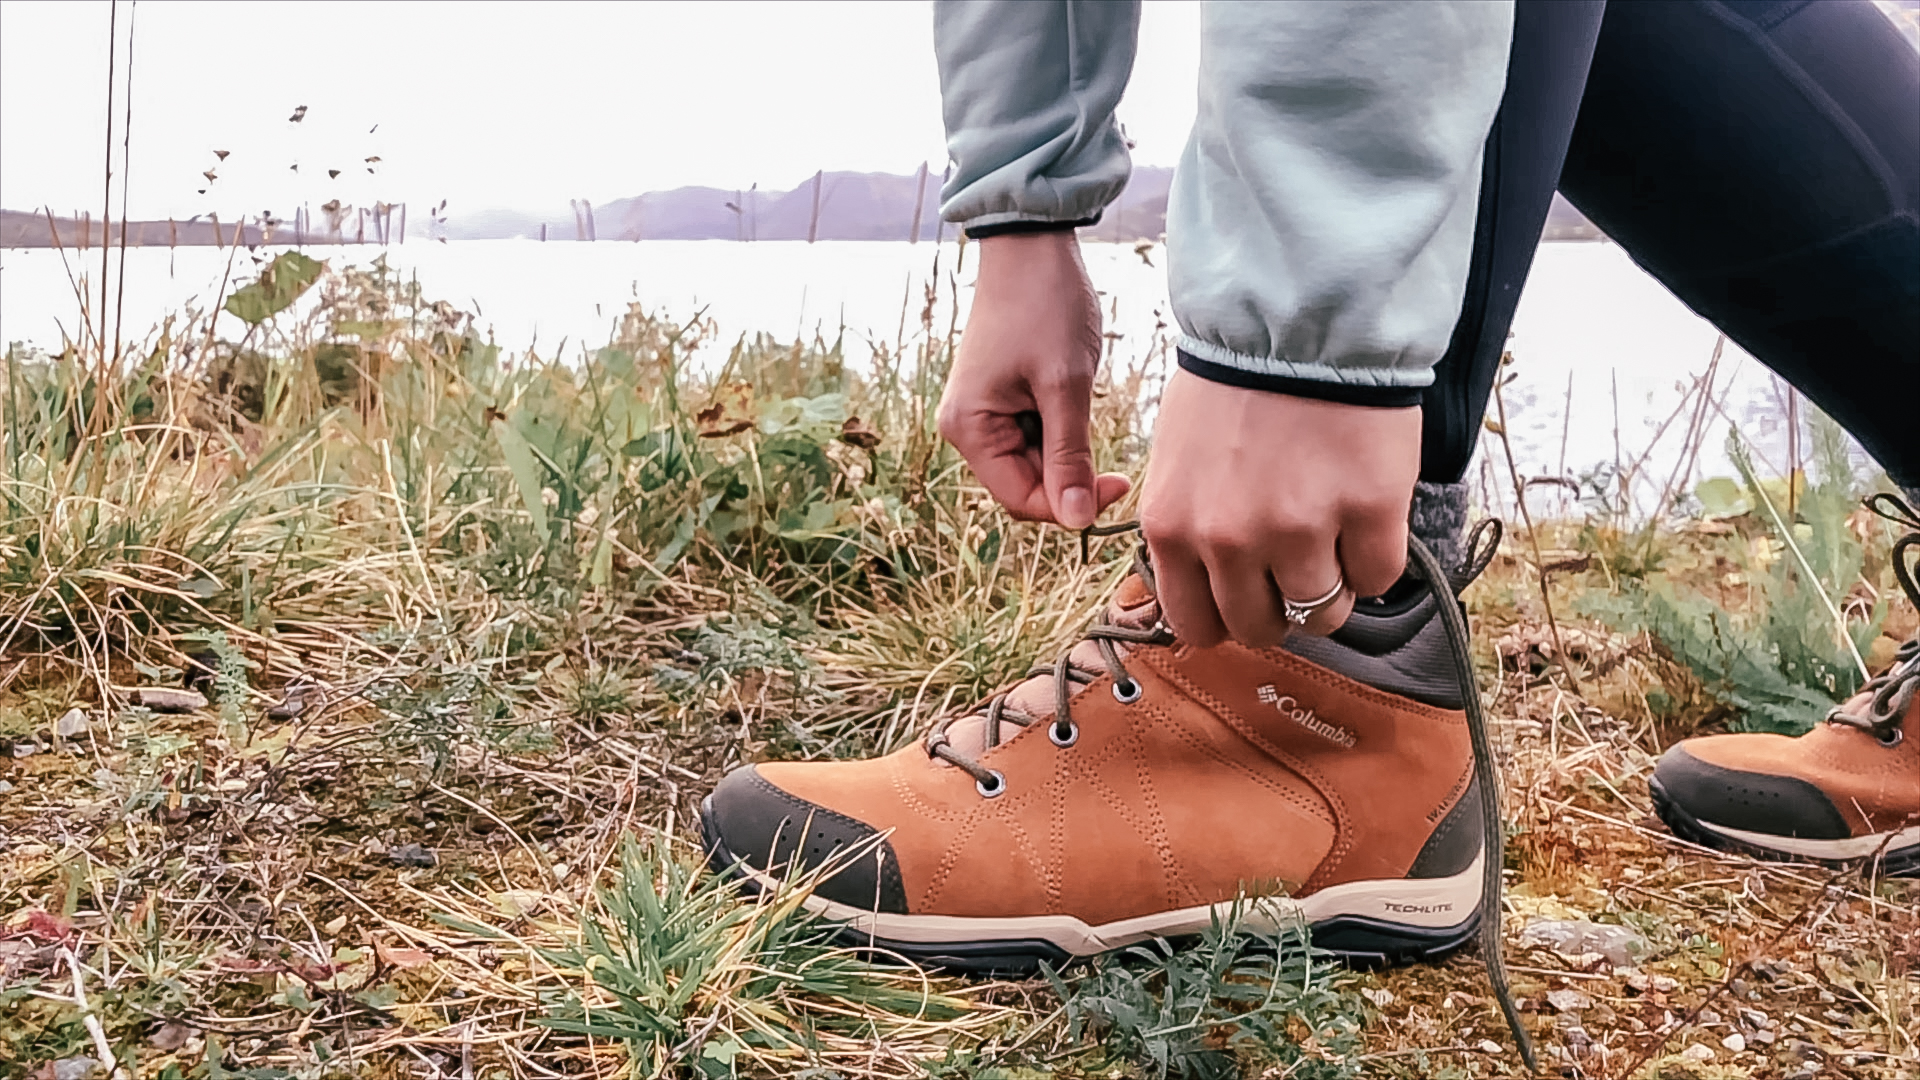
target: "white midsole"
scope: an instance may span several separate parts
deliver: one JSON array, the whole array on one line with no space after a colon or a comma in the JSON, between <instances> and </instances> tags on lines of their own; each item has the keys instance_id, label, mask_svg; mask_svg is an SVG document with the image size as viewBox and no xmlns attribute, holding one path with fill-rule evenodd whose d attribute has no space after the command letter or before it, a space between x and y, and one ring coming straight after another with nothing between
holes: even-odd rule
<instances>
[{"instance_id":1,"label":"white midsole","mask_svg":"<svg viewBox=\"0 0 1920 1080\"><path fill-rule=\"evenodd\" d=\"M1736 829L1697 819L1702 826L1724 836L1763 848L1816 859L1840 860L1870 857L1883 852L1889 853L1920 843L1920 826L1838 840L1807 839Z\"/></svg>"},{"instance_id":2,"label":"white midsole","mask_svg":"<svg viewBox=\"0 0 1920 1080\"><path fill-rule=\"evenodd\" d=\"M1272 932L1302 923L1310 925L1342 916L1357 916L1414 929L1443 929L1460 925L1474 914L1482 895L1482 856L1465 872L1446 878L1360 881L1331 886L1303 898L1273 897L1195 906L1092 926L1073 916L975 917L884 913L846 905L814 895L802 901L809 912L843 924L861 935L903 943L938 944L1044 940L1075 956L1091 956L1155 938L1195 934L1233 916L1238 905L1241 925L1251 930ZM781 882L744 864L739 868L766 889L778 888Z\"/></svg>"}]
</instances>

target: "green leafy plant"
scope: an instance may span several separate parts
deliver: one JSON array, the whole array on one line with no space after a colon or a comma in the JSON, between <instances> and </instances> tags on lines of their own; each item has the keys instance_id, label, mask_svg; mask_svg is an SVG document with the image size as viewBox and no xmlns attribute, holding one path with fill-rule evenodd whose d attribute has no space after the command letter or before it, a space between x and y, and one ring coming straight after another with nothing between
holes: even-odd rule
<instances>
[{"instance_id":1,"label":"green leafy plant","mask_svg":"<svg viewBox=\"0 0 1920 1080\"><path fill-rule=\"evenodd\" d=\"M803 910L807 881L794 881L763 897L748 900L727 880L678 859L664 838L644 844L630 836L623 841L613 884L596 891L596 905L582 912L572 942L534 950L577 988L548 993L547 1014L539 1022L553 1029L622 1043L637 1074L655 1077L676 1066L710 1077L730 1076L753 1063L764 1065L871 1045L865 1040L955 1019L970 1010L969 1002L935 993L914 973L874 963L833 940L834 928L813 919ZM466 932L499 937L499 931L461 918L444 916L440 920Z\"/></svg>"},{"instance_id":2,"label":"green leafy plant","mask_svg":"<svg viewBox=\"0 0 1920 1080\"><path fill-rule=\"evenodd\" d=\"M1829 419L1819 415L1814 419L1816 480L1798 491L1790 519L1785 482L1761 481L1736 430L1729 433L1728 450L1742 479L1703 481L1695 495L1707 509L1725 513L1738 527L1722 550L1751 585L1751 602L1734 611L1720 598L1681 588L1662 572L1623 581L1617 594L1588 594L1580 609L1620 630L1649 633L1671 657L1689 670L1704 690L1731 710L1734 729L1800 734L1866 681L1865 650L1878 634L1888 609L1884 599L1846 613L1841 603L1866 566L1865 549L1847 523L1858 502L1857 482L1842 431Z\"/></svg>"},{"instance_id":3,"label":"green leafy plant","mask_svg":"<svg viewBox=\"0 0 1920 1080\"><path fill-rule=\"evenodd\" d=\"M1304 927L1259 928L1254 902L1243 901L1183 948L1158 938L1091 962L1085 970L1065 977L1049 968L1045 973L1065 1005L1072 1037L1093 1039L1091 1069L1185 1080L1222 1080L1243 1075L1249 1062L1280 1069L1286 1076L1326 1079L1358 1075L1349 1060L1358 1045L1365 1005L1347 986L1350 980L1306 946Z\"/></svg>"}]
</instances>

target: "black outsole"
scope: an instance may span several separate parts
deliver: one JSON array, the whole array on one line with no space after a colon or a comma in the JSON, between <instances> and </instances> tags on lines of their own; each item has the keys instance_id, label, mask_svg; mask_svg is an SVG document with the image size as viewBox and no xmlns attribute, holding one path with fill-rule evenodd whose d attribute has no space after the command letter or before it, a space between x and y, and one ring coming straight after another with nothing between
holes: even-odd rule
<instances>
[{"instance_id":1,"label":"black outsole","mask_svg":"<svg viewBox=\"0 0 1920 1080\"><path fill-rule=\"evenodd\" d=\"M1670 796L1656 778L1648 782L1650 793L1657 814L1677 837L1712 849L1769 861L1802 863L1838 869L1877 861L1879 874L1888 877L1920 877L1920 844L1887 852L1878 861L1861 858L1836 860L1817 858L1779 850L1729 837L1705 826L1697 818Z\"/></svg>"},{"instance_id":2,"label":"black outsole","mask_svg":"<svg viewBox=\"0 0 1920 1080\"><path fill-rule=\"evenodd\" d=\"M1309 926L1312 947L1343 963L1357 968L1377 968L1442 960L1474 941L1481 921L1477 909L1467 920L1450 927L1430 929L1405 926L1359 916L1339 916ZM870 952L878 958L903 957L921 966L974 975L1002 977L1026 977L1040 973L1042 962L1056 969L1090 957L1077 956L1048 941L1036 939L933 943L901 941L871 936L847 926L836 933L835 940L845 946ZM708 806L703 804L700 819L703 844L711 870L752 890L760 889L759 882L741 872L742 861L725 847Z\"/></svg>"}]
</instances>

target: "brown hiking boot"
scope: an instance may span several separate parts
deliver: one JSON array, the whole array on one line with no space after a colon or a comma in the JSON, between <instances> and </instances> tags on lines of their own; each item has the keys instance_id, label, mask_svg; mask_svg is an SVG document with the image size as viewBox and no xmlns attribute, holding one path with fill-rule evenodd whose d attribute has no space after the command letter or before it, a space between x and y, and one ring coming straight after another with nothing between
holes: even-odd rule
<instances>
[{"instance_id":1,"label":"brown hiking boot","mask_svg":"<svg viewBox=\"0 0 1920 1080\"><path fill-rule=\"evenodd\" d=\"M1140 560L1081 644L978 712L942 723L920 743L868 761L772 763L742 767L728 776L702 807L703 832L714 866L767 886L783 873L839 863L806 900L810 909L847 925L847 938L921 961L970 970L1023 971L1152 939L1198 933L1246 897L1274 897L1249 917L1310 924L1315 946L1365 962L1437 957L1471 938L1498 862L1485 856L1491 771L1478 771L1467 711L1479 712L1455 593L1485 565L1493 544L1438 590L1410 577L1385 599L1363 602L1347 625L1328 639L1297 635L1281 648L1190 648L1161 623L1149 568ZM1421 548L1415 565L1441 573Z\"/></svg>"},{"instance_id":2,"label":"brown hiking boot","mask_svg":"<svg viewBox=\"0 0 1920 1080\"><path fill-rule=\"evenodd\" d=\"M1834 863L1870 859L1887 875L1920 875L1920 634L1901 647L1890 670L1873 679L1811 731L1796 738L1759 732L1691 738L1670 748L1659 762L1649 786L1657 811L1676 835L1706 846L1768 858ZM1920 554L1920 531L1898 540L1893 551L1896 574L1915 607L1920 607L1920 584L1908 562L1908 551ZM1920 516L1892 496L1878 496L1868 504L1888 518L1920 529Z\"/></svg>"}]
</instances>

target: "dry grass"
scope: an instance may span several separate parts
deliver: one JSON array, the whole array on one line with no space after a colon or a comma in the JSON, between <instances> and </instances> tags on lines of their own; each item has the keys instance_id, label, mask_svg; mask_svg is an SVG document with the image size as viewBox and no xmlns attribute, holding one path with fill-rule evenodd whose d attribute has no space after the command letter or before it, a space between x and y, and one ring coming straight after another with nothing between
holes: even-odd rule
<instances>
[{"instance_id":1,"label":"dry grass","mask_svg":"<svg viewBox=\"0 0 1920 1080\"><path fill-rule=\"evenodd\" d=\"M0 405L0 780L0 1074L21 1075L109 1046L129 1077L949 1076L1136 1075L1102 1049L1116 1029L1085 1026L1050 982L970 982L862 962L822 946L791 913L796 892L750 901L701 882L689 837L699 800L732 765L771 756L852 756L901 743L950 706L976 700L1070 640L1125 568L1125 545L1110 541L1083 567L1075 539L1005 521L932 433L928 411L952 338L927 315L913 343L855 366L831 343L742 342L723 372L686 370L690 339L714 331L633 312L609 350L578 359L506 358L470 336L459 314L376 272L340 273L236 344L186 319L115 368L88 354L7 357ZM1676 841L1650 819L1644 779L1661 747L1725 712L1651 643L1568 615L1582 594L1615 588L1617 545L1605 535L1549 524L1507 553L1470 595L1508 751L1512 957L1540 1039L1583 1076L1903 1076L1919 1070L1920 941L1913 884L1723 858ZM1236 1066L1254 1075L1515 1075L1477 962L1353 976L1306 974L1274 1024L1296 1042L1292 1064L1248 1042ZM1106 389L1097 420L1102 464L1139 472L1158 356L1145 355ZM1528 918L1577 914L1632 927L1650 947L1630 970L1522 944ZM1675 576L1743 603L1718 526L1659 533ZM1547 577L1584 697L1552 665L1502 665L1493 644L1548 642L1534 553L1574 553ZM206 709L175 715L132 706L132 688L185 682L218 693ZM1335 1052L1341 1019L1366 1020L1354 1049ZM1588 995L1574 1022L1550 1002L1569 988ZM1886 632L1911 632L1913 613L1894 607Z\"/></svg>"}]
</instances>

